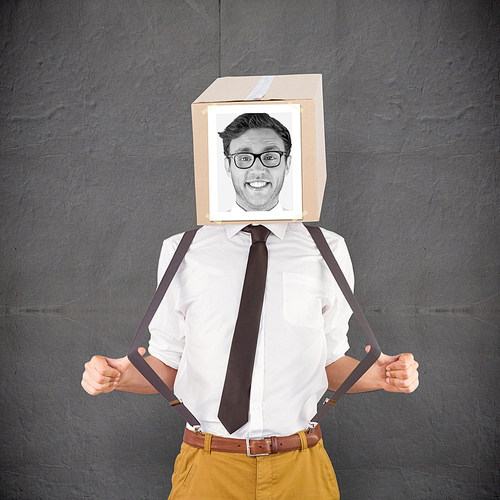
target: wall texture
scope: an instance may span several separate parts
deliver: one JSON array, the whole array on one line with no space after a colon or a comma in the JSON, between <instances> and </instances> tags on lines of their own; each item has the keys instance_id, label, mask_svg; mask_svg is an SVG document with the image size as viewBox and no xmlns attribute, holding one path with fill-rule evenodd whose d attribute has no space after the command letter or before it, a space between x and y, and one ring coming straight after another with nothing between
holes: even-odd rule
<instances>
[{"instance_id":1,"label":"wall texture","mask_svg":"<svg viewBox=\"0 0 500 500\"><path fill-rule=\"evenodd\" d=\"M183 423L160 397L124 394L90 397L79 387L83 363L96 353L117 357L125 352L155 289L156 263L162 239L195 226L190 103L218 76L323 73L329 177L320 225L343 234L349 244L357 276L356 293L385 352L412 351L421 363L421 386L411 397L377 393L346 397L323 423L326 444L337 473L343 500L408 498L462 500L500 498L499 393L499 107L500 8L495 0L360 0L266 1L220 0L94 0L5 0L0 3L1 229L0 289L1 499L165 499L168 495L173 462L181 441ZM363 339L354 323L351 339L355 356L362 353Z\"/></svg>"}]
</instances>

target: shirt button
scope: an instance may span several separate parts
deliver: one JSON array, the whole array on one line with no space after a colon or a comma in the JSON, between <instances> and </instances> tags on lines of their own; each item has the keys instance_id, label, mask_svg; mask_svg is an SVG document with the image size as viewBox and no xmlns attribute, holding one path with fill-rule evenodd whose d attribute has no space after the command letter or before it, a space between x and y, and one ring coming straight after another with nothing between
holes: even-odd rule
<instances>
[{"instance_id":1,"label":"shirt button","mask_svg":"<svg viewBox=\"0 0 500 500\"><path fill-rule=\"evenodd\" d=\"M254 411L258 411L260 410L260 406L258 405L254 405L253 409Z\"/></svg>"},{"instance_id":2,"label":"shirt button","mask_svg":"<svg viewBox=\"0 0 500 500\"><path fill-rule=\"evenodd\" d=\"M256 368L260 370L262 367L262 365L261 364L257 364L256 367Z\"/></svg>"}]
</instances>

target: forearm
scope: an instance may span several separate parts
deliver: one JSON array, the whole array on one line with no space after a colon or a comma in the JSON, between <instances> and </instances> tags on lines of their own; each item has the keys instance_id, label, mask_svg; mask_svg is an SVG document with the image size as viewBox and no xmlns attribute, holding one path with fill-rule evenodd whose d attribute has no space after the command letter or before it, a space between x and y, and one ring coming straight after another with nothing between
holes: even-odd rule
<instances>
[{"instance_id":1,"label":"forearm","mask_svg":"<svg viewBox=\"0 0 500 500\"><path fill-rule=\"evenodd\" d=\"M359 363L359 361L349 356L343 356L343 357L326 367L329 389L335 391L339 388L341 384ZM376 365L372 365L368 371L364 373L362 377L354 384L348 392L351 393L366 392L383 389L383 384L379 375L376 370Z\"/></svg>"},{"instance_id":2,"label":"forearm","mask_svg":"<svg viewBox=\"0 0 500 500\"><path fill-rule=\"evenodd\" d=\"M116 386L115 389L120 391L143 394L156 394L157 392L138 370L131 364L126 371L121 377ZM144 358L151 367L171 390L173 387L177 371L177 370L165 364L154 356L149 356Z\"/></svg>"}]
</instances>

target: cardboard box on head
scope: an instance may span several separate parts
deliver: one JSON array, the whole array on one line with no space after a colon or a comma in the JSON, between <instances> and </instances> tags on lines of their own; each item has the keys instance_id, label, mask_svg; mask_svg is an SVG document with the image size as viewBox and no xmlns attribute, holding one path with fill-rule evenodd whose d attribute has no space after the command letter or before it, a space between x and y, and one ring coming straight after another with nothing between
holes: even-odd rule
<instances>
[{"instance_id":1,"label":"cardboard box on head","mask_svg":"<svg viewBox=\"0 0 500 500\"><path fill-rule=\"evenodd\" d=\"M192 111L197 220L200 225L254 222L319 221L326 179L326 162L322 86L322 77L318 74L296 75L237 77L219 78L193 102Z\"/></svg>"}]
</instances>

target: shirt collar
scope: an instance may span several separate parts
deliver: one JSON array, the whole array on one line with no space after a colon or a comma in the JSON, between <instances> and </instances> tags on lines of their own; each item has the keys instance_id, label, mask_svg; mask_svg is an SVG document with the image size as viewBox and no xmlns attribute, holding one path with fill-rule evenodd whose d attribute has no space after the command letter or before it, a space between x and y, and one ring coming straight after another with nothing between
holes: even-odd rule
<instances>
[{"instance_id":1,"label":"shirt collar","mask_svg":"<svg viewBox=\"0 0 500 500\"><path fill-rule=\"evenodd\" d=\"M281 240L284 238L286 231L288 227L288 223L284 222L280 223L273 223L264 221L259 224L266 227L276 236ZM229 224L225 225L226 233L229 239L231 238L249 224L253 224L250 221L245 223L239 224ZM235 204L234 204L230 212L245 212L242 208ZM269 211L271 213L275 211L278 212L278 211L282 212L283 208L281 206L279 202L273 209Z\"/></svg>"},{"instance_id":2,"label":"shirt collar","mask_svg":"<svg viewBox=\"0 0 500 500\"><path fill-rule=\"evenodd\" d=\"M287 222L279 223L262 222L259 224L266 227L277 237L282 240L284 237L289 225ZM248 222L243 224L229 224L225 225L226 233L229 239L231 238L249 224Z\"/></svg>"}]
</instances>

